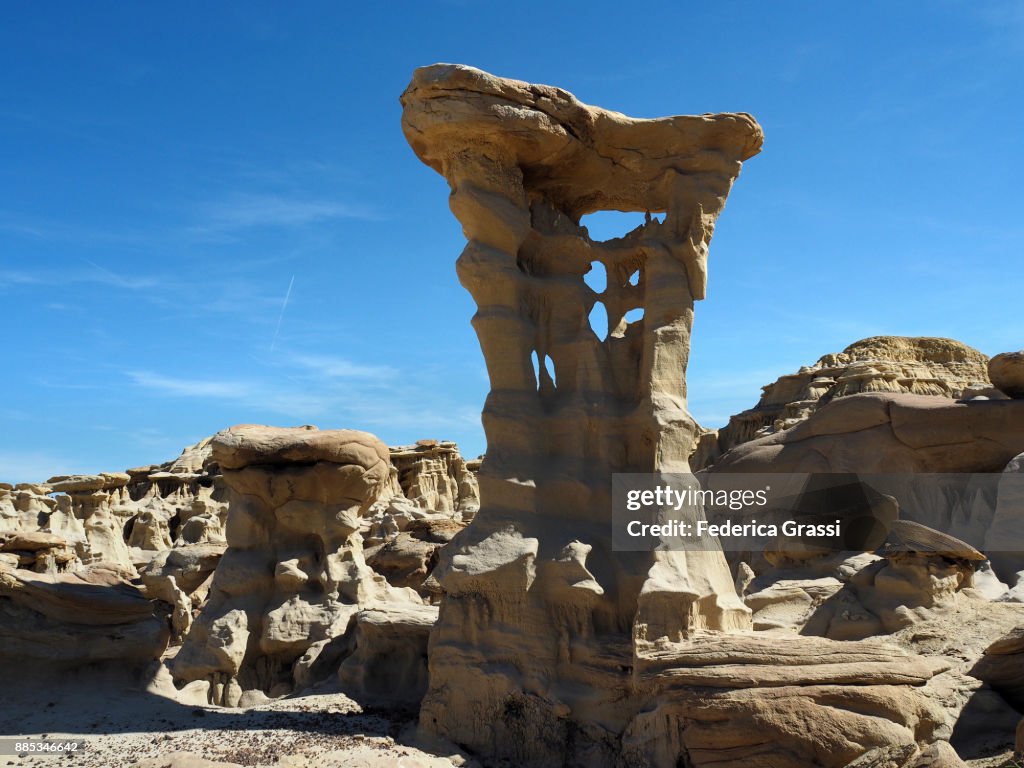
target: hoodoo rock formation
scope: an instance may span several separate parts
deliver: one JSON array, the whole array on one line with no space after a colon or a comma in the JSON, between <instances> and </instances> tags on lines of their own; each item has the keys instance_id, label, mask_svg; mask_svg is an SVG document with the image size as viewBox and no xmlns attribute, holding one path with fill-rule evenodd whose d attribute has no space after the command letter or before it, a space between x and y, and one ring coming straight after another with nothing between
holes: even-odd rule
<instances>
[{"instance_id":1,"label":"hoodoo rock formation","mask_svg":"<svg viewBox=\"0 0 1024 768\"><path fill-rule=\"evenodd\" d=\"M469 241L457 263L459 278L478 304L474 321L492 385L483 414L489 449L480 469L481 509L471 524L444 549L434 576L443 592L440 618L431 638L429 687L419 717L423 733L453 741L485 756L500 756L533 765L691 764L748 765L766 754L761 744L781 739L785 765L841 765L872 749L906 748L912 757L937 720L914 689L942 667L922 662L911 677L898 649L872 645L870 660L855 645L798 643L789 662L771 650L774 641L747 637L751 613L738 598L722 551L631 553L611 551L611 474L689 471L688 458L698 429L686 409L685 373L695 301L704 298L710 237L742 162L759 152L763 133L752 117L743 113L638 120L582 104L564 90L502 79L465 66L437 65L417 70L403 97L403 129L418 157L448 179L451 206ZM581 215L607 209L664 214L620 238L597 243L580 224ZM824 730L846 733L843 747L825 757L819 738L800 725L816 717ZM607 289L597 295L583 277L598 262L609 276ZM595 334L587 320L596 302L604 302L610 323ZM881 703L887 694L899 697L900 705ZM743 722L761 721L756 735ZM841 716L831 704L845 698Z\"/></svg>"},{"instance_id":2,"label":"hoodoo rock formation","mask_svg":"<svg viewBox=\"0 0 1024 768\"><path fill-rule=\"evenodd\" d=\"M423 585L442 548L474 514L478 503L473 462L464 461L453 442L421 439L416 445L388 449L366 433L249 427L232 431L255 443L266 440L267 463L243 473L259 489L261 476L274 499L235 492L235 521L225 532L230 488L214 455L213 437L188 447L173 461L116 472L54 477L44 483L0 484L0 613L4 618L2 663L13 659L17 668L115 662L137 671L164 655L174 658L179 681L197 680L189 696L205 693L218 703L238 703L241 682L251 687L248 701L310 683L313 675L333 676L342 657L355 654L345 670L346 689L372 696L398 678L409 701L419 701L426 678L426 634L438 614L407 586L433 600L437 587ZM316 443L340 462L348 439L356 462L372 454L374 484L344 480L361 465L338 466L335 474L311 467L301 453L273 455L273 446L287 441ZM303 508L349 506L359 512L327 523L316 514L279 521L260 504L283 504L293 513L301 504L287 495L307 493L314 486L323 492ZM219 658L244 631L263 639L263 647L234 647L245 656L239 670L222 658L211 673L210 655ZM225 613L238 620L230 592L254 590L243 602L251 611L251 625L225 627ZM263 562L268 578L260 580L240 564ZM235 463L225 433L217 436L220 453ZM213 574L230 542L231 553L215 584ZM313 577L303 579L302 557L311 559ZM229 474L238 484L239 468L231 462ZM388 659L379 637L388 635ZM254 544L253 530L267 535ZM343 535L350 523L358 529L349 536ZM317 562L329 573L320 580ZM326 597L310 596L323 587Z\"/></svg>"},{"instance_id":3,"label":"hoodoo rock formation","mask_svg":"<svg viewBox=\"0 0 1024 768\"><path fill-rule=\"evenodd\" d=\"M762 130L752 117L742 113L639 120L583 104L561 89L504 79L464 66L437 65L418 69L402 97L404 133L420 159L447 178L452 189L450 204L469 241L457 263L459 278L478 303L475 324L492 386L482 415L489 448L480 469L481 511L443 553L435 577L444 591L442 616L431 640L430 687L420 714L424 729L485 754L499 754L547 764L561 763L568 728L580 728L581 756L589 749L618 752L613 742L631 714L618 703L626 693L634 648L662 638L682 640L701 627L723 630L750 627L750 612L739 602L721 552L621 555L610 551L610 477L615 472L686 471L697 427L686 409L685 372L695 300L705 298L708 244L740 164L761 150ZM579 217L603 209L666 214L616 240L594 242ZM590 290L583 277L597 263L610 277L601 295ZM587 319L597 301L607 309L608 327L595 333ZM626 314L639 308L644 316L630 323Z\"/></svg>"},{"instance_id":4,"label":"hoodoo rock formation","mask_svg":"<svg viewBox=\"0 0 1024 768\"><path fill-rule=\"evenodd\" d=\"M227 530L228 547L214 573L209 601L190 630L171 668L179 681L208 681L210 703L237 706L245 692L256 698L289 692L312 681L318 661L328 672L333 668L324 662L332 656L336 670L345 638L360 609L399 603L433 614L413 590L393 588L365 563L360 533L361 517L388 488L393 472L387 448L375 436L359 431L239 426L217 434L212 441L213 454L231 491Z\"/></svg>"},{"instance_id":5,"label":"hoodoo rock formation","mask_svg":"<svg viewBox=\"0 0 1024 768\"><path fill-rule=\"evenodd\" d=\"M715 436L702 431L687 412L686 372L694 303L705 296L709 242L741 165L761 150L762 128L745 112L638 119L583 104L562 89L499 78L469 67L439 64L417 70L402 98L404 133L417 156L446 179L468 243L457 262L458 277L478 305L474 322L492 386L482 414L489 447L484 461L464 461L453 443L429 440L390 449L366 432L241 425L188 447L176 461L118 472L54 477L44 483L0 486L0 673L48 699L36 672L97 672L96 679L146 683L145 695L174 698L173 709L153 711L150 727L169 732L173 717L216 715L188 732L247 731L260 710L318 742L307 753L290 741L241 746L238 759L251 764L269 751L282 766L405 763L406 748L372 756L382 741L362 732L338 752L316 754L341 712L380 708L345 728L412 734L387 717L417 715L424 746L469 754L409 764L512 764L535 768L806 768L945 768L1005 764L1015 727L1024 746L1024 470L1024 352L986 356L951 339L888 337L868 338L766 387L760 402ZM618 472L725 485L768 472L777 496L764 506L678 505L673 514L681 522L786 515L803 521L843 514L866 530L834 547L777 535L688 550L623 551L613 536L612 480ZM646 213L644 224L616 239L595 241L580 218L602 209ZM6 728L21 730L21 716L65 728L57 713L80 709L80 700L62 693L38 708L15 695ZM232 765L179 754L159 757L159 765ZM598 292L584 278L598 266L609 278ZM87 728L98 739L128 738L125 732L96 734L109 711ZM289 696L316 686L316 703ZM314 707L324 719L292 720ZM219 706L246 707L245 714L217 712ZM599 304L609 322L592 325Z\"/></svg>"},{"instance_id":6,"label":"hoodoo rock formation","mask_svg":"<svg viewBox=\"0 0 1024 768\"><path fill-rule=\"evenodd\" d=\"M176 546L211 543L218 544L224 541L223 523L227 513L226 490L221 481L218 468L211 458L208 439L185 449L177 459L161 464L90 475L55 476L43 483L0 486L0 532L43 532L60 537L74 554L74 559L56 563L58 571L95 563L116 564L130 573L142 568L159 553Z\"/></svg>"}]
</instances>

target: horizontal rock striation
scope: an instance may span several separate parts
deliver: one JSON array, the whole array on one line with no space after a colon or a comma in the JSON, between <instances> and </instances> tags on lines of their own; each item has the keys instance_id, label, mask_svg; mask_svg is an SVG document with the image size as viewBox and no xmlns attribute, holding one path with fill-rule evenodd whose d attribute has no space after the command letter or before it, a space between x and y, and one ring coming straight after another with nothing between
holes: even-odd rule
<instances>
[{"instance_id":1,"label":"horizontal rock striation","mask_svg":"<svg viewBox=\"0 0 1024 768\"><path fill-rule=\"evenodd\" d=\"M837 399L860 393L905 393L957 399L973 389L980 390L990 386L987 368L988 358L979 351L952 339L924 337L878 336L855 342L839 353L822 356L814 365L804 367L765 386L756 406L730 418L728 425L714 434L703 436L693 463L696 470L709 465L721 454L745 442L794 427L804 421L820 407Z\"/></svg>"},{"instance_id":2,"label":"horizontal rock striation","mask_svg":"<svg viewBox=\"0 0 1024 768\"><path fill-rule=\"evenodd\" d=\"M236 706L246 690L273 697L302 687L335 668L358 610L384 603L423 604L414 591L393 588L365 563L359 531L363 514L388 489L392 473L387 447L371 434L352 430L318 430L314 427L278 428L247 425L225 430L212 438L212 451L231 493L226 533L228 547L215 570L207 603L190 629L171 669L178 682L207 681L210 703Z\"/></svg>"}]
</instances>

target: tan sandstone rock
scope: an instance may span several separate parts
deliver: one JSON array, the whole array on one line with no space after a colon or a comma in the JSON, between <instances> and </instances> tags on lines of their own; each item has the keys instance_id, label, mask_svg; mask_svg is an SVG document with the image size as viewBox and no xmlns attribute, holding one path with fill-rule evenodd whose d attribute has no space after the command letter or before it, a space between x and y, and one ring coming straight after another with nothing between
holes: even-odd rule
<instances>
[{"instance_id":1,"label":"tan sandstone rock","mask_svg":"<svg viewBox=\"0 0 1024 768\"><path fill-rule=\"evenodd\" d=\"M699 626L727 629L749 627L749 612L737 598L721 552L615 553L610 551L610 479L612 472L688 471L687 459L698 429L686 410L685 372L694 301L705 296L708 243L741 162L759 152L763 133L752 117L741 113L638 120L581 103L562 89L499 78L466 66L436 65L417 70L403 97L403 131L419 158L444 176L452 189L450 205L469 242L457 263L459 278L479 305L474 321L492 385L483 416L489 447L479 473L481 511L443 552L435 576L444 593L441 618L431 642L430 685L420 716L423 729L489 755L499 754L555 764L566 747L526 738L502 712L521 711L523 728L543 727L558 735L571 722L586 730L581 739L600 751L609 747L590 714L603 711L611 729L624 727L628 713L614 711L624 681L610 670L631 665L630 637L649 643L664 635L680 639ZM606 209L666 213L619 239L595 242L580 224L580 215ZM607 290L597 295L582 278L597 263L609 274ZM595 335L587 318L596 302L604 303L610 322ZM615 658L624 643L626 655L607 670L603 658ZM630 322L625 315L640 308L644 318Z\"/></svg>"},{"instance_id":2,"label":"tan sandstone rock","mask_svg":"<svg viewBox=\"0 0 1024 768\"><path fill-rule=\"evenodd\" d=\"M422 440L411 446L390 447L390 459L397 472L397 479L403 495L421 508L454 516L456 512L461 519L471 519L479 507L479 490L474 472L468 468L466 460L462 458L455 443L446 441Z\"/></svg>"},{"instance_id":3,"label":"tan sandstone rock","mask_svg":"<svg viewBox=\"0 0 1024 768\"><path fill-rule=\"evenodd\" d=\"M143 666L157 659L167 645L168 635L166 619L156 612L157 605L114 570L98 566L74 572L52 575L34 574L25 570L0 570L0 644L3 664L16 664L24 671L26 665L41 664L50 670L107 662L117 662L125 666Z\"/></svg>"},{"instance_id":4,"label":"tan sandstone rock","mask_svg":"<svg viewBox=\"0 0 1024 768\"><path fill-rule=\"evenodd\" d=\"M214 572L208 603L194 622L171 668L177 681L208 680L211 703L237 706L245 690L277 695L311 683L319 675L331 671L339 653L348 649L346 636L359 609L382 603L422 604L414 591L395 589L364 563L359 519L388 487L391 470L387 448L371 434L350 430L318 430L310 426L292 429L244 425L220 432L212 439L212 451L231 493L227 526L228 547Z\"/></svg>"},{"instance_id":5,"label":"tan sandstone rock","mask_svg":"<svg viewBox=\"0 0 1024 768\"><path fill-rule=\"evenodd\" d=\"M1012 398L1019 399L1024 398L1024 351L997 354L988 363L988 372L992 382L996 388Z\"/></svg>"},{"instance_id":6,"label":"tan sandstone rock","mask_svg":"<svg viewBox=\"0 0 1024 768\"><path fill-rule=\"evenodd\" d=\"M842 766L874 750L913 760L920 741L931 741L942 717L916 689L949 665L878 644L754 636L721 551L620 553L611 549L610 479L613 472L689 472L687 460L701 432L686 411L685 373L694 301L705 297L708 242L740 163L760 150L761 130L748 114L637 120L582 104L561 89L501 79L468 67L437 65L417 70L403 97L403 129L418 157L445 177L453 191L449 203L469 242L457 263L459 278L479 305L474 321L492 382L483 417L489 447L479 472L481 512L441 553L433 578L442 590L440 617L430 643L430 684L419 715L422 734L451 740L482 755L534 766L705 765ZM620 238L596 243L579 223L582 214L604 209L666 213ZM598 295L582 279L595 262L606 267L609 286ZM589 327L588 314L601 301L610 317L606 335ZM626 313L639 308L643 319L627 320Z\"/></svg>"},{"instance_id":7,"label":"tan sandstone rock","mask_svg":"<svg viewBox=\"0 0 1024 768\"><path fill-rule=\"evenodd\" d=\"M730 418L728 425L714 434L703 437L694 454L693 467L698 469L713 463L718 456L736 446L756 438L783 431L803 422L820 407L837 399L864 392L908 393L958 399L973 387L981 391L988 386L987 359L983 353L952 339L919 337L878 336L855 342L840 353L822 356L813 366L807 366L764 387L760 400L754 407Z\"/></svg>"},{"instance_id":8,"label":"tan sandstone rock","mask_svg":"<svg viewBox=\"0 0 1024 768\"><path fill-rule=\"evenodd\" d=\"M98 562L114 563L129 570L148 561L158 553L179 545L224 541L223 522L226 515L226 492L210 453L210 443L209 438L185 449L179 458L170 462L118 472L53 477L43 485L21 484L16 488L0 489L0 531L35 531L62 536L75 553L76 559L64 563L58 562L57 570L72 569Z\"/></svg>"}]
</instances>

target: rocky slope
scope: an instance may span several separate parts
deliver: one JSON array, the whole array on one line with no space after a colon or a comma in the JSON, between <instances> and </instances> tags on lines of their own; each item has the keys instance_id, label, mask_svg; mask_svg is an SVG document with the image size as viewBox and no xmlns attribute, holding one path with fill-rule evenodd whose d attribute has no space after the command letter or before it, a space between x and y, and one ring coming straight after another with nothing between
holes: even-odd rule
<instances>
[{"instance_id":1,"label":"rocky slope","mask_svg":"<svg viewBox=\"0 0 1024 768\"><path fill-rule=\"evenodd\" d=\"M691 463L694 470L710 465L720 455L736 446L756 438L790 429L804 421L820 407L837 399L860 393L906 393L958 399L964 396L991 393L992 389L987 370L988 358L980 352L957 341L943 338L879 336L855 342L839 353L825 355L816 362L763 387L762 397L754 407L731 417L727 426L718 431L701 435Z\"/></svg>"}]
</instances>

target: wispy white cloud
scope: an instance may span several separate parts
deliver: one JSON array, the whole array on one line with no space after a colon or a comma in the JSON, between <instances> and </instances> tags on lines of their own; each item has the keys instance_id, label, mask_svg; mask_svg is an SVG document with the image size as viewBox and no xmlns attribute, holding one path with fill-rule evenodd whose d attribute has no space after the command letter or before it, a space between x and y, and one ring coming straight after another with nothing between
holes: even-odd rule
<instances>
[{"instance_id":1,"label":"wispy white cloud","mask_svg":"<svg viewBox=\"0 0 1024 768\"><path fill-rule=\"evenodd\" d=\"M127 376L138 386L174 396L219 399L227 398L234 399L248 398L253 388L245 382L241 381L171 377L148 371L128 371Z\"/></svg>"},{"instance_id":2,"label":"wispy white cloud","mask_svg":"<svg viewBox=\"0 0 1024 768\"><path fill-rule=\"evenodd\" d=\"M297 354L289 358L292 363L306 372L318 377L326 379L371 379L384 380L393 379L398 376L398 371L390 366L370 365L359 364L343 358L324 355L307 355Z\"/></svg>"},{"instance_id":3,"label":"wispy white cloud","mask_svg":"<svg viewBox=\"0 0 1024 768\"><path fill-rule=\"evenodd\" d=\"M150 243L161 235L157 232L124 227L106 226L102 222L82 224L59 219L46 218L11 210L0 210L0 231L27 239L62 242L68 242L78 245L85 243L108 245L122 245Z\"/></svg>"},{"instance_id":4,"label":"wispy white cloud","mask_svg":"<svg viewBox=\"0 0 1024 768\"><path fill-rule=\"evenodd\" d=\"M44 282L40 274L25 271L11 270L0 270L0 287L7 285L35 285Z\"/></svg>"},{"instance_id":5,"label":"wispy white cloud","mask_svg":"<svg viewBox=\"0 0 1024 768\"><path fill-rule=\"evenodd\" d=\"M82 262L91 267L92 271L80 276L81 280L87 282L95 282L128 290L142 290L154 288L161 285L161 279L153 276L119 274L88 259L80 258Z\"/></svg>"},{"instance_id":6,"label":"wispy white cloud","mask_svg":"<svg viewBox=\"0 0 1024 768\"><path fill-rule=\"evenodd\" d=\"M199 210L201 223L195 228L197 232L229 232L256 227L292 227L343 219L378 220L382 217L372 209L335 200L284 196L269 194L239 194L224 200L207 203Z\"/></svg>"},{"instance_id":7,"label":"wispy white cloud","mask_svg":"<svg viewBox=\"0 0 1024 768\"><path fill-rule=\"evenodd\" d=\"M479 407L460 403L451 398L440 374L420 370L414 375L389 366L365 365L342 358L323 355L295 355L273 364L266 376L255 375L244 379L182 377L144 370L126 371L125 375L136 386L162 395L211 402L230 402L254 413L253 418L265 418L265 414L279 414L299 422L329 419L331 423L389 430L404 430L420 436L427 430L442 435L480 429Z\"/></svg>"},{"instance_id":8,"label":"wispy white cloud","mask_svg":"<svg viewBox=\"0 0 1024 768\"><path fill-rule=\"evenodd\" d=\"M77 270L0 270L0 286L56 286L74 283L78 284L89 283L119 288L131 291L152 289L165 284L164 280L158 276L118 274L86 259L80 259L88 268Z\"/></svg>"}]
</instances>

